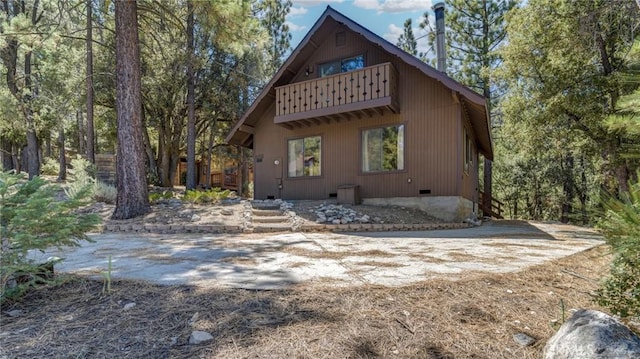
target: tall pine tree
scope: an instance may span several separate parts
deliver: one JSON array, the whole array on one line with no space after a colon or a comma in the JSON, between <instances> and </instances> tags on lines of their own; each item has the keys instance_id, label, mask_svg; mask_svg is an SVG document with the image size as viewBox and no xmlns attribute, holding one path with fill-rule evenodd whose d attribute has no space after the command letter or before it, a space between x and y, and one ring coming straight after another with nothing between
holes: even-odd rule
<instances>
[{"instance_id":1,"label":"tall pine tree","mask_svg":"<svg viewBox=\"0 0 640 359\"><path fill-rule=\"evenodd\" d=\"M491 76L492 71L501 63L497 51L506 38L506 33L504 17L506 13L516 5L518 1L504 0L485 0L479 1L457 0L445 0L446 12L448 59L449 72L455 79L482 94L486 98L490 114L495 115L493 110L497 98L495 94L497 87ZM484 163L484 194L482 208L491 209L492 187L492 162L485 158Z\"/></svg>"},{"instance_id":2,"label":"tall pine tree","mask_svg":"<svg viewBox=\"0 0 640 359\"><path fill-rule=\"evenodd\" d=\"M417 46L417 42L413 32L412 25L412 21L410 18L405 20L403 32L399 37L396 45L406 52L412 55L416 56L418 55Z\"/></svg>"}]
</instances>

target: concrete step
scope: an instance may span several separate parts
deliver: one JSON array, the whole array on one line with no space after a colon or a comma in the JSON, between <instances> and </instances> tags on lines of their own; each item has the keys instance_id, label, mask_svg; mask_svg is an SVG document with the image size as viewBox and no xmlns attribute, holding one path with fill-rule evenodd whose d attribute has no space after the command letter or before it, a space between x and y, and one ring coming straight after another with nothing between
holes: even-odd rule
<instances>
[{"instance_id":1,"label":"concrete step","mask_svg":"<svg viewBox=\"0 0 640 359\"><path fill-rule=\"evenodd\" d=\"M253 223L283 223L288 222L288 218L284 216L255 216L251 219Z\"/></svg>"},{"instance_id":2,"label":"concrete step","mask_svg":"<svg viewBox=\"0 0 640 359\"><path fill-rule=\"evenodd\" d=\"M281 216L282 214L283 213L279 210L267 210L257 209L253 209L252 213L253 213L254 216Z\"/></svg>"}]
</instances>

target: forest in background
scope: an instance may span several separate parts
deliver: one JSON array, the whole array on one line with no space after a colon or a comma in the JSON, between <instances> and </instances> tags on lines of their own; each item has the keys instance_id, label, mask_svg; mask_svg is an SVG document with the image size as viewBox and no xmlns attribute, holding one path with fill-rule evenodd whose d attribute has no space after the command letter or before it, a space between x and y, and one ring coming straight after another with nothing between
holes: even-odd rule
<instances>
[{"instance_id":1,"label":"forest in background","mask_svg":"<svg viewBox=\"0 0 640 359\"><path fill-rule=\"evenodd\" d=\"M448 74L489 99L496 161L482 164L494 196L505 203L506 217L591 223L591 212L598 209L602 192L618 197L629 191L628 181L636 180L640 162L640 18L638 6L634 0L596 1L532 0L526 2L446 0ZM292 3L273 0L248 1L141 1L137 2L141 76L143 134L148 183L171 187L181 157L219 160L232 159L239 163L250 161L250 153L224 144L224 137L290 52L290 35L284 19ZM42 163L62 161L71 154L81 154L93 162L96 153L116 153L116 49L114 3L108 0L1 0L0 5L0 52L4 77L0 92L0 134L3 168L22 170L33 176L40 174ZM397 44L403 49L430 62L434 53L418 54L410 20ZM432 26L426 21L417 27L433 40ZM187 188L194 186L195 175L192 169L187 174Z\"/></svg>"}]
</instances>

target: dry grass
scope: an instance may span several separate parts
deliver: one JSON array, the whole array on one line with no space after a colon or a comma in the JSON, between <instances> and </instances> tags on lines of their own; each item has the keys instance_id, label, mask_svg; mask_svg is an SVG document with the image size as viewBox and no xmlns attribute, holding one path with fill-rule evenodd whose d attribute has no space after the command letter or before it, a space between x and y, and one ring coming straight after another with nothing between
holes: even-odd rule
<instances>
[{"instance_id":1,"label":"dry grass","mask_svg":"<svg viewBox=\"0 0 640 359\"><path fill-rule=\"evenodd\" d=\"M606 248L601 247L515 273L503 274L470 274L459 280L432 280L405 287L356 286L337 288L315 283L284 290L266 291L178 286L164 287L129 281L113 282L113 292L107 295L101 294L102 282L76 278L60 286L33 290L20 302L2 307L0 337L0 357L21 358L255 358L538 358L546 341L553 333L552 321L561 319L560 300L569 308L598 308L591 301L590 292L596 288L598 277L607 272L610 257L606 256ZM197 346L187 344L191 330L206 330L214 336L213 341ZM520 347L511 337L521 331L538 339L532 347ZM14 318L7 316L5 312L20 308L25 314ZM132 301L138 305L125 311L124 306Z\"/></svg>"}]
</instances>

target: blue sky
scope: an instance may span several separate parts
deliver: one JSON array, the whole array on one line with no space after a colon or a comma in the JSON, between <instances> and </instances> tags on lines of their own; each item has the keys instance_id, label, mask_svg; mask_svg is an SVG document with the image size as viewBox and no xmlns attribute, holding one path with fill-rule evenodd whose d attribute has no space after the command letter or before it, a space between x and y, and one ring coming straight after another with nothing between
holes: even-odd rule
<instances>
[{"instance_id":1,"label":"blue sky","mask_svg":"<svg viewBox=\"0 0 640 359\"><path fill-rule=\"evenodd\" d=\"M403 24L407 18L411 18L413 23L414 31L416 38L426 34L425 30L418 29L418 25L422 20L425 12L429 11L431 23L434 27L433 13L431 9L432 4L442 0L292 0L293 5L286 19L292 35L292 48L296 47L328 5L382 37L395 44L399 36L403 31ZM418 51L425 52L429 48L425 37L418 40ZM434 56L433 51L428 54Z\"/></svg>"}]
</instances>

